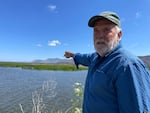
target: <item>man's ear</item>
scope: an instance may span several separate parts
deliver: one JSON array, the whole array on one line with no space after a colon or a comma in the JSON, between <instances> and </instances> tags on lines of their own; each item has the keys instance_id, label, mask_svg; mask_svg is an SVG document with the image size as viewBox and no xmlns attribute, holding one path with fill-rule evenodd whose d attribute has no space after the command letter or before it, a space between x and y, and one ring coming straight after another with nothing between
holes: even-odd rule
<instances>
[{"instance_id":1,"label":"man's ear","mask_svg":"<svg viewBox=\"0 0 150 113\"><path fill-rule=\"evenodd\" d=\"M118 34L118 37L120 41L122 36L122 31L120 30Z\"/></svg>"}]
</instances>

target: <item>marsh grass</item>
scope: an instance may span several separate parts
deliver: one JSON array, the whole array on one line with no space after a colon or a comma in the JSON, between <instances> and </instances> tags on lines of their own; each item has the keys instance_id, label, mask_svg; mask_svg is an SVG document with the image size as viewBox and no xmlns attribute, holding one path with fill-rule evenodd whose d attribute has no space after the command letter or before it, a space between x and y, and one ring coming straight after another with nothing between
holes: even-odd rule
<instances>
[{"instance_id":1,"label":"marsh grass","mask_svg":"<svg viewBox=\"0 0 150 113\"><path fill-rule=\"evenodd\" d=\"M70 64L53 64L39 63L31 63L17 62L0 62L0 67L15 67L24 69L28 69L41 70L56 70L71 71L76 71L77 70L75 66L76 65ZM78 70L87 70L87 68L82 66L81 67L80 65Z\"/></svg>"}]
</instances>

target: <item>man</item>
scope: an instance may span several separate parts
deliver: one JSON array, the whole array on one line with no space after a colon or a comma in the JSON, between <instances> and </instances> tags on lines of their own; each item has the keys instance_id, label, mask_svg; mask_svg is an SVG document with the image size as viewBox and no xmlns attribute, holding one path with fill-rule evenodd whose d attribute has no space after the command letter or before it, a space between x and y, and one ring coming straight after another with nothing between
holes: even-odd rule
<instances>
[{"instance_id":1,"label":"man","mask_svg":"<svg viewBox=\"0 0 150 113\"><path fill-rule=\"evenodd\" d=\"M83 109L83 113L150 113L150 76L149 72L147 68L141 60L137 57L131 54L122 48L120 42L122 34L120 20L117 14L113 12L102 12L101 14L94 16L89 20L88 25L94 29L94 45L96 52L91 54L84 54L68 52L65 52L65 56L68 58L73 57L74 60L77 67L80 64L88 67L88 72L86 80L84 94Z\"/></svg>"}]
</instances>

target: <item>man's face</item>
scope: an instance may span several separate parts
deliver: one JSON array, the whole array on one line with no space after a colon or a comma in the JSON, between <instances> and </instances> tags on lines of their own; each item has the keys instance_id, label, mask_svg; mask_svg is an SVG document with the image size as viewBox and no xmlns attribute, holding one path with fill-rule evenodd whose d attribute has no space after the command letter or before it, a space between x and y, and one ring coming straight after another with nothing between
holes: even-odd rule
<instances>
[{"instance_id":1,"label":"man's face","mask_svg":"<svg viewBox=\"0 0 150 113\"><path fill-rule=\"evenodd\" d=\"M118 43L121 37L121 32L117 26L111 22L105 19L101 20L95 23L94 28L94 44L95 50L101 55L99 56L103 56L112 50Z\"/></svg>"}]
</instances>

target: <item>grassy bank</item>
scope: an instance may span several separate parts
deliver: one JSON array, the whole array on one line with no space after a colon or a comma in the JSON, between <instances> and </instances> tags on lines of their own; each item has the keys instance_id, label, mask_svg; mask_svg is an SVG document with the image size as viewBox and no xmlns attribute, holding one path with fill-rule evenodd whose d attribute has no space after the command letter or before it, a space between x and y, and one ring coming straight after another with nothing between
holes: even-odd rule
<instances>
[{"instance_id":1,"label":"grassy bank","mask_svg":"<svg viewBox=\"0 0 150 113\"><path fill-rule=\"evenodd\" d=\"M0 62L0 67L14 67L26 69L30 69L41 70L58 70L69 71L73 71L77 70L75 66L76 65L68 64L48 64L40 63L42 64L34 63L29 63L15 62ZM80 66L78 70L87 70L87 68L85 67Z\"/></svg>"}]
</instances>

